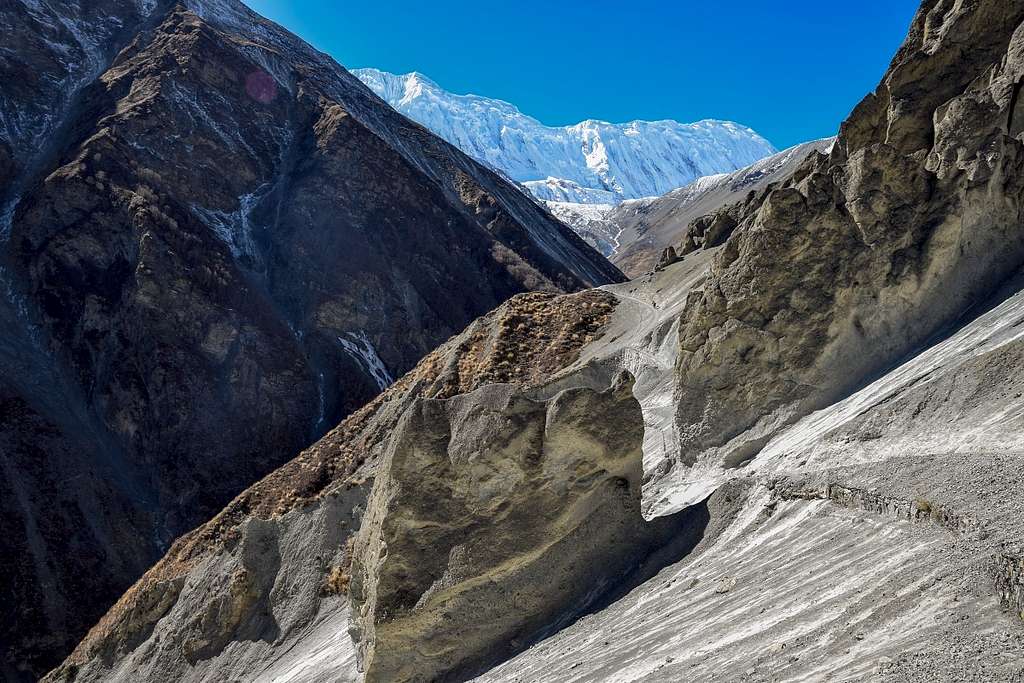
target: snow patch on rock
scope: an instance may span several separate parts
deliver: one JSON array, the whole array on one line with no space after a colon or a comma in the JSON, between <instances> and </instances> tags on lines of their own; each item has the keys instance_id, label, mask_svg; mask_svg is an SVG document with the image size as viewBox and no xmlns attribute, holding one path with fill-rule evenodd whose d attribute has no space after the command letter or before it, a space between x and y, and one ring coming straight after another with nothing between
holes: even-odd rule
<instances>
[{"instance_id":1,"label":"snow patch on rock","mask_svg":"<svg viewBox=\"0 0 1024 683\"><path fill-rule=\"evenodd\" d=\"M238 208L234 211L229 212L214 210L199 206L193 206L192 210L214 233L222 241L226 244L235 258L245 257L256 260L259 255L253 237L253 230L251 215L269 188L268 184L255 192L241 196L238 201Z\"/></svg>"}]
</instances>

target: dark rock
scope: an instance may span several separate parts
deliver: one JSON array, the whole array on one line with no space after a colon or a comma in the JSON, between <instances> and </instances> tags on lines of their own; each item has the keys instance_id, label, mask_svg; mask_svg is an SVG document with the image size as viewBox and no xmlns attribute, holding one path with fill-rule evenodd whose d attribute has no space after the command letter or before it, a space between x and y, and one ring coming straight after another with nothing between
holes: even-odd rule
<instances>
[{"instance_id":1,"label":"dark rock","mask_svg":"<svg viewBox=\"0 0 1024 683\"><path fill-rule=\"evenodd\" d=\"M43 610L22 602L40 594L46 573L3 573L3 594L15 594L13 610L28 609L0 657L37 675L58 662L91 622L178 536L208 519L239 493L368 401L445 339L511 296L528 289L562 293L622 278L611 265L517 189L389 108L340 66L237 2L156 3L151 16L140 16L144 3L107 0L32 9L20 1L0 7L0 22L13 40L0 55L0 109L5 123L29 122L0 129L0 214L11 215L10 236L0 255L0 321L10 324L0 355L17 359L0 370L20 401L37 407L42 421L62 424L60 410L77 413L89 429L66 434L83 465L61 470L62 451L38 451L54 468L42 482L29 477L21 460L10 460L10 481L21 481L30 500L44 500L58 490L73 487L84 500L103 495L103 514L87 506L12 508L12 531L0 544L0 564L15 561L37 528L52 526L51 538L109 522L122 542L97 547L86 537L77 556L56 545L35 544L36 563L65 573L102 549L108 560L78 577L80 591L50 592ZM113 461L132 488L112 477L99 488L80 471ZM36 422L6 426L25 435ZM120 527L106 509L126 511Z\"/></svg>"}]
</instances>

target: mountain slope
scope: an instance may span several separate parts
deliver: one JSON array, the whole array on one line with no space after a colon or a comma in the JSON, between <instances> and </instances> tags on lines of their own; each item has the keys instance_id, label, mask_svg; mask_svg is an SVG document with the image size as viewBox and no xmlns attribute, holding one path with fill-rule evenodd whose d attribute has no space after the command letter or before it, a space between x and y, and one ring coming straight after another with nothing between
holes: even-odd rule
<instances>
[{"instance_id":1,"label":"mountain slope","mask_svg":"<svg viewBox=\"0 0 1024 683\"><path fill-rule=\"evenodd\" d=\"M228 680L240 664L260 672L294 672L302 680L358 680L357 656L371 681L395 670L374 658L378 642L393 642L439 677L461 680L481 663L480 637L517 658L484 674L484 680L663 680L729 678L753 680L1013 680L1024 676L1021 638L1024 580L1020 372L1024 129L1018 95L1024 76L1024 6L995 0L960 3L926 0L878 89L850 115L829 153L811 153L786 177L703 219L683 260L635 281L568 296L519 296L475 323L316 445L239 497L216 518L182 540L107 615L49 680L129 680L140 673L177 680ZM698 545L641 559L615 542L597 562L591 553L612 529L628 527L638 496L647 518L682 517ZM555 596L540 610L549 628L495 619L480 630L474 609L522 602L531 621L538 613L524 571ZM642 461L645 480L605 467L594 437ZM504 520L538 511L549 524L535 535L509 533ZM443 483L403 495L403 483L458 472L457 496ZM617 489L621 505L577 505L597 486ZM337 627L354 612L356 646L337 641ZM519 485L552 466L524 498ZM565 494L565 507L542 504L553 492ZM592 586L577 606L558 602ZM401 649L385 653L392 663L404 661ZM428 515L462 505L438 521Z\"/></svg>"},{"instance_id":2,"label":"mountain slope","mask_svg":"<svg viewBox=\"0 0 1024 683\"><path fill-rule=\"evenodd\" d=\"M619 272L518 189L387 106L337 64L235 1L44 3L24 1L0 6L0 24L19 37L0 48L1 173L0 316L6 331L0 342L0 395L9 417L1 427L4 534L0 639L5 678L35 677L59 661L110 603L182 533L210 517L240 491L370 399L469 321L517 293L533 289L561 292L621 279Z\"/></svg>"},{"instance_id":3,"label":"mountain slope","mask_svg":"<svg viewBox=\"0 0 1024 683\"><path fill-rule=\"evenodd\" d=\"M762 190L770 184L784 180L811 152L826 152L834 142L833 138L798 145L765 158L737 171L706 176L662 196L628 200L617 203L584 203L548 200L545 204L553 214L615 263L630 277L638 277L653 270L666 247L680 249L687 229L692 221L738 201L750 192ZM549 188L559 189L560 185L549 183Z\"/></svg>"},{"instance_id":4,"label":"mountain slope","mask_svg":"<svg viewBox=\"0 0 1024 683\"><path fill-rule=\"evenodd\" d=\"M741 200L747 193L761 191L771 183L783 180L812 152L827 153L835 140L831 138L798 145L761 160L747 167L734 172L704 177L661 197L626 201L601 215L602 231L614 244L622 246L609 255L616 264L633 278L652 270L665 247L679 247L691 221ZM572 225L580 219L575 218L565 222Z\"/></svg>"},{"instance_id":5,"label":"mountain slope","mask_svg":"<svg viewBox=\"0 0 1024 683\"><path fill-rule=\"evenodd\" d=\"M454 95L419 73L396 75L374 69L359 69L352 71L389 104L479 160L522 183L539 199L583 203L616 203L622 199L659 196L705 175L736 170L775 152L771 144L750 129L731 122L708 120L686 125L673 121L635 121L618 125L591 120L570 126L549 128L505 102L474 95Z\"/></svg>"}]
</instances>

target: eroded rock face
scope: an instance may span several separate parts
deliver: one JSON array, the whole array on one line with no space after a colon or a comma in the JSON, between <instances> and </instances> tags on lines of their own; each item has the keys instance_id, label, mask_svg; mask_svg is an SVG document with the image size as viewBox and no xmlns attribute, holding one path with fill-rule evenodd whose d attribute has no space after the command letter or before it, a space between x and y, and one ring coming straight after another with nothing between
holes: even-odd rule
<instances>
[{"instance_id":1,"label":"eroded rock face","mask_svg":"<svg viewBox=\"0 0 1024 683\"><path fill-rule=\"evenodd\" d=\"M730 212L737 224L714 262L703 290L692 294L681 318L677 425L681 436L680 466L693 469L683 476L694 482L709 482L752 457L778 428L844 395L915 348L987 296L1024 261L1024 243L1021 239L1021 201L1024 191L1024 140L1014 126L1015 93L1024 71L1024 6L1001 2L954 3L926 1L880 87L853 112L830 155L814 154L784 183L771 187ZM734 220L730 214L704 222L709 233L715 224Z\"/></svg>"},{"instance_id":2,"label":"eroded rock face","mask_svg":"<svg viewBox=\"0 0 1024 683\"><path fill-rule=\"evenodd\" d=\"M7 3L0 7L0 23L13 38L0 49L0 319L0 378L20 400L64 435L63 452L81 451L80 461L117 470L102 494L112 510L126 508L123 544L107 544L97 532L85 554L108 549L110 576L97 569L95 587L68 593L49 591L45 611L25 603L15 640L46 651L24 673L35 678L56 662L121 592L181 534L206 521L249 484L264 476L378 393L466 324L520 291L566 292L621 278L613 267L518 190L389 108L336 63L232 0L175 3L113 0L96 3ZM61 511L8 504L14 534L0 546L2 563L30 546L35 566L54 566L58 575L75 561L58 542L80 528L104 528L108 511L82 502ZM90 486L82 465L55 470L29 499L47 499L50 488ZM20 458L7 458L8 482L40 482ZM24 645L4 642L0 658L11 661ZM2 587L21 598L39 590L8 585ZM33 422L4 428L25 435Z\"/></svg>"},{"instance_id":3,"label":"eroded rock face","mask_svg":"<svg viewBox=\"0 0 1024 683\"><path fill-rule=\"evenodd\" d=\"M664 249L671 246L682 254L688 253L698 246L718 246L701 240L701 245L693 244L693 237L703 236L703 230L696 235L689 229L692 222L764 190L769 184L784 181L808 155L831 148L834 137L801 144L778 153L732 173L704 177L660 197L627 201L603 213L592 229L612 236L619 246L610 259L630 277L639 278L655 268Z\"/></svg>"},{"instance_id":4,"label":"eroded rock face","mask_svg":"<svg viewBox=\"0 0 1024 683\"><path fill-rule=\"evenodd\" d=\"M165 680L235 680L249 672L279 665L283 650L307 653L322 636L332 653L349 643L347 586L352 575L351 535L357 530L377 465L402 429L402 421L418 404L443 405L480 390L520 394L555 377L577 359L581 348L596 339L614 309L615 297L596 290L572 295L526 294L514 297L429 355L411 372L300 455L240 495L208 523L178 540L164 558L123 596L48 680L104 681ZM355 663L333 655L317 669L336 681L355 674ZM637 464L615 463L638 478ZM542 417L547 409L543 401L532 411ZM485 415L497 420L497 406Z\"/></svg>"},{"instance_id":5,"label":"eroded rock face","mask_svg":"<svg viewBox=\"0 0 1024 683\"><path fill-rule=\"evenodd\" d=\"M363 523L355 543L352 587L355 638L367 681L428 681L461 679L522 649L545 630L574 616L680 530L671 518L645 523L640 511L642 416L626 375L604 392L586 388L564 390L546 400L498 384L446 401L419 399L402 418L379 466Z\"/></svg>"}]
</instances>

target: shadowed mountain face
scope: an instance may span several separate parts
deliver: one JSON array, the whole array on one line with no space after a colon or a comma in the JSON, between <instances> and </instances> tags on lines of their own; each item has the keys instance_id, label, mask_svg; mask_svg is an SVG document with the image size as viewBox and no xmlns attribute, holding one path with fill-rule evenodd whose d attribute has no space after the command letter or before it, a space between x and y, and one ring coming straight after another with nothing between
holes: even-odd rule
<instances>
[{"instance_id":1,"label":"shadowed mountain face","mask_svg":"<svg viewBox=\"0 0 1024 683\"><path fill-rule=\"evenodd\" d=\"M390 384L431 349L510 296L528 289L562 293L621 279L618 271L519 191L386 105L336 63L232 0L181 3L129 1L42 3L26 1L0 5L0 26L11 38L0 50L0 320L6 330L0 342L0 485L4 530L0 546L0 653L5 678L37 676L58 662L122 591L181 534L214 514L235 495Z\"/></svg>"}]
</instances>

